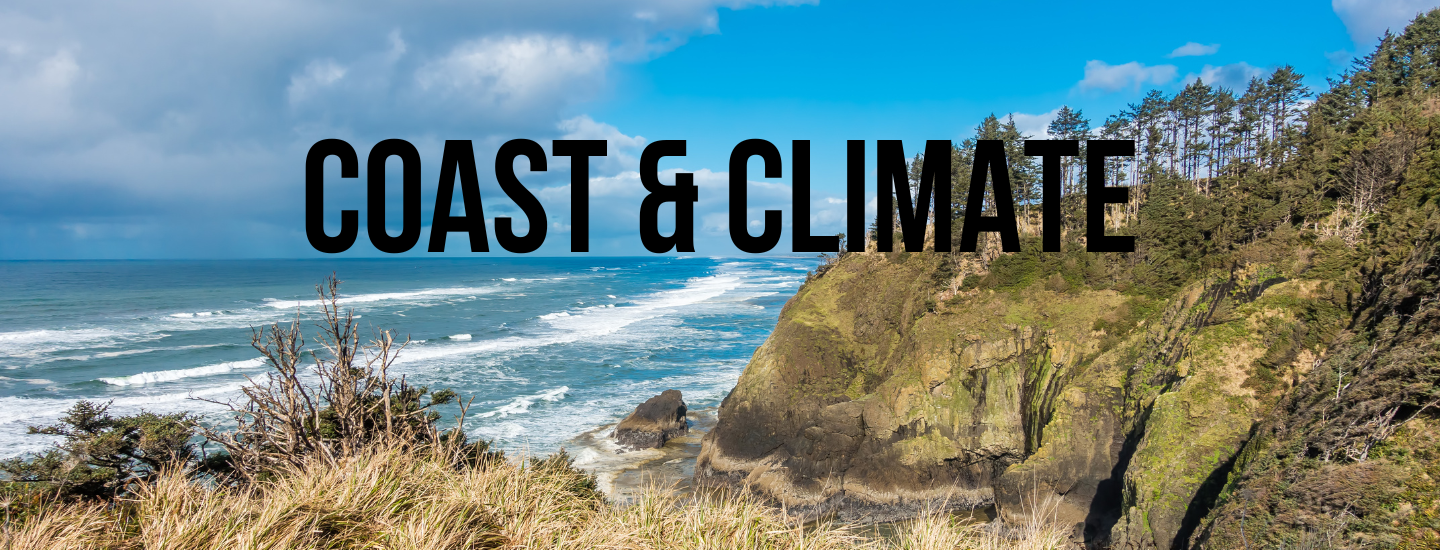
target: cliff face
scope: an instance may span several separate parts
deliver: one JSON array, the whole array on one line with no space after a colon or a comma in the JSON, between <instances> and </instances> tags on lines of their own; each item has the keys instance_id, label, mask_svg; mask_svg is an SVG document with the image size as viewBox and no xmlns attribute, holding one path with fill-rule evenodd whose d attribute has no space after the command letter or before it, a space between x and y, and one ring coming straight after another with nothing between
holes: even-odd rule
<instances>
[{"instance_id":1,"label":"cliff face","mask_svg":"<svg viewBox=\"0 0 1440 550\"><path fill-rule=\"evenodd\" d=\"M1282 278L1275 269L1249 268L1188 287L1169 299L1154 299L1065 284L1058 275L1010 291L937 292L937 268L943 277L943 254L849 254L822 276L807 283L787 305L771 338L760 348L720 410L720 423L706 436L696 470L699 482L743 484L797 513L813 516L833 512L845 519L887 520L907 516L926 506L967 507L994 503L1004 518L1025 514L1034 499L1061 496L1060 519L1085 531L1087 540L1129 547L1169 547L1175 539L1186 540L1212 503L1251 427L1310 366L1339 327L1344 293L1332 282Z\"/></svg>"},{"instance_id":2,"label":"cliff face","mask_svg":"<svg viewBox=\"0 0 1440 550\"><path fill-rule=\"evenodd\" d=\"M700 478L748 483L796 512L817 514L840 508L847 515L870 514L879 519L912 513L918 505L944 501L955 507L990 503L996 480L1041 444L1038 426L1049 413L1066 379L1097 355L1103 336L1090 329L1095 320L1126 306L1128 299L1109 291L1070 296L1047 292L1010 303L992 296L964 297L937 314L930 311L932 260L923 254L893 261L878 255L853 255L804 288L786 307L772 337L759 349L740 381L721 407L719 426L707 436L697 467ZM1096 445L1098 455L1109 445Z\"/></svg>"}]
</instances>

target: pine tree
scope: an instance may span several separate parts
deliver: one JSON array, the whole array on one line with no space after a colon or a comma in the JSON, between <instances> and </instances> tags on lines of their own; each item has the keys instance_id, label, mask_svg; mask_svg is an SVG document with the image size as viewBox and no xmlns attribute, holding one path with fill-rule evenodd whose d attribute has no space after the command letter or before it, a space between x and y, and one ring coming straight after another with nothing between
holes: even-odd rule
<instances>
[{"instance_id":1,"label":"pine tree","mask_svg":"<svg viewBox=\"0 0 1440 550\"><path fill-rule=\"evenodd\" d=\"M1082 148L1078 157L1066 158L1062 164L1062 194L1068 195L1077 192L1083 184L1085 161L1085 151L1083 142L1090 139L1090 121L1084 118L1083 113L1079 110L1073 110L1067 106L1062 106L1057 113L1056 118L1049 124L1047 131L1052 139L1077 140L1082 141Z\"/></svg>"},{"instance_id":2,"label":"pine tree","mask_svg":"<svg viewBox=\"0 0 1440 550\"><path fill-rule=\"evenodd\" d=\"M1042 191L1039 168L1034 158L1024 155L1024 145L1025 137L1019 130L1015 123L1013 113L1000 128L1000 138L1004 143L1005 155L1009 169L1010 181L1014 202L1020 205L1027 219L1030 205L1040 199Z\"/></svg>"},{"instance_id":3,"label":"pine tree","mask_svg":"<svg viewBox=\"0 0 1440 550\"><path fill-rule=\"evenodd\" d=\"M923 154L917 152L913 158L908 162L908 168L907 175L909 191L912 205L921 200L929 202L931 197L918 197L920 183L923 173ZM892 205L895 205L897 214L894 218L896 226L896 230L899 231L898 201L892 201ZM933 220L933 211L931 217L928 221Z\"/></svg>"},{"instance_id":4,"label":"pine tree","mask_svg":"<svg viewBox=\"0 0 1440 550\"><path fill-rule=\"evenodd\" d=\"M1258 166L1262 164L1261 154L1263 146L1261 130L1264 126L1265 99L1268 94L1264 81L1255 76L1249 82L1246 91L1239 100L1239 108L1240 140L1241 150L1240 157L1242 161Z\"/></svg>"},{"instance_id":5,"label":"pine tree","mask_svg":"<svg viewBox=\"0 0 1440 550\"><path fill-rule=\"evenodd\" d=\"M1213 100L1211 88L1198 79L1188 85L1171 101L1171 108L1177 118L1179 134L1177 141L1179 152L1180 173L1187 178L1198 181L1199 160L1205 153L1206 143L1201 139L1205 135L1202 127Z\"/></svg>"},{"instance_id":6,"label":"pine tree","mask_svg":"<svg viewBox=\"0 0 1440 550\"><path fill-rule=\"evenodd\" d=\"M1233 154L1234 140L1230 139L1234 132L1237 102L1232 92L1225 88L1217 88L1214 92L1208 115L1208 126L1209 154L1207 158L1206 176L1207 180L1204 191L1208 195L1215 179L1219 176L1222 168Z\"/></svg>"},{"instance_id":7,"label":"pine tree","mask_svg":"<svg viewBox=\"0 0 1440 550\"><path fill-rule=\"evenodd\" d=\"M1266 84L1271 96L1272 139L1274 143L1272 166L1277 166L1291 156L1295 150L1298 129L1301 101L1309 95L1309 90L1301 82L1302 76L1287 64L1272 73Z\"/></svg>"},{"instance_id":8,"label":"pine tree","mask_svg":"<svg viewBox=\"0 0 1440 550\"><path fill-rule=\"evenodd\" d=\"M977 140L998 140L1002 142L1008 168L1012 193L1012 201L1028 214L1029 205L1040 201L1040 168L1036 160L1024 154L1024 136L1015 123L1013 115L1008 116L1003 124L993 113L984 119L976 126L973 137L962 140L952 156L952 207L957 219L962 219L969 191L974 159L974 153ZM983 203L987 211L994 204L991 194L990 180L987 173L986 197Z\"/></svg>"},{"instance_id":9,"label":"pine tree","mask_svg":"<svg viewBox=\"0 0 1440 550\"><path fill-rule=\"evenodd\" d=\"M951 200L952 220L960 220L964 219L971 172L973 168L974 144L974 138L962 140L960 144L952 146L952 171ZM953 235L959 235L958 231L952 231Z\"/></svg>"}]
</instances>

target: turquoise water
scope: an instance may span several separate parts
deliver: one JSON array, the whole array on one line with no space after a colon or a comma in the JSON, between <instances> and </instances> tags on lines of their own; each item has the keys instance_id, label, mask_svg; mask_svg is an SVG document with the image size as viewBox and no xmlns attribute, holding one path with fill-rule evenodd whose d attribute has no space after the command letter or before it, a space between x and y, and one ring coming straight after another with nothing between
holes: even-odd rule
<instances>
[{"instance_id":1,"label":"turquoise water","mask_svg":"<svg viewBox=\"0 0 1440 550\"><path fill-rule=\"evenodd\" d=\"M811 258L757 257L739 258L573 258L92 262L0 262L0 457L45 449L52 439L24 433L26 425L49 424L78 399L112 401L116 413L194 411L220 423L219 407L191 397L223 400L235 396L246 375L261 376L267 370L250 344L251 328L301 317L308 341L314 342L315 285L333 271L342 280L341 303L357 312L362 336L382 327L413 338L394 369L417 384L452 388L476 399L466 420L467 431L513 452L548 453L583 434L618 421L643 400L667 388L681 389L692 410L714 407L733 386L747 361L773 328L781 308L817 262Z\"/></svg>"}]
</instances>

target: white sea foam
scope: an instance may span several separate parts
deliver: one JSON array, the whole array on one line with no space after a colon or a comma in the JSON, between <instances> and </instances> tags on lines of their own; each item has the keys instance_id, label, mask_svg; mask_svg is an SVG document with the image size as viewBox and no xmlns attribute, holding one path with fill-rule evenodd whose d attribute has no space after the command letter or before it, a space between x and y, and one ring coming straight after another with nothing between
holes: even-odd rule
<instances>
[{"instance_id":1,"label":"white sea foam","mask_svg":"<svg viewBox=\"0 0 1440 550\"><path fill-rule=\"evenodd\" d=\"M173 346L165 347L155 347L141 348L108 352L101 352L88 355L66 356L56 358L52 360L66 360L85 361L95 359L104 359L150 353L160 351L177 351L228 346L232 344L202 344L198 345Z\"/></svg>"},{"instance_id":2,"label":"white sea foam","mask_svg":"<svg viewBox=\"0 0 1440 550\"><path fill-rule=\"evenodd\" d=\"M508 337L499 339L485 340L448 345L426 346L422 348L407 349L397 357L396 364L411 363L458 356L468 356L486 353L499 353L523 349L528 349L556 343L554 339L547 339L516 337Z\"/></svg>"},{"instance_id":3,"label":"white sea foam","mask_svg":"<svg viewBox=\"0 0 1440 550\"><path fill-rule=\"evenodd\" d=\"M169 317L181 319L197 318L210 317L216 315L222 315L231 312L222 310L216 311L188 312L173 313L169 315Z\"/></svg>"},{"instance_id":4,"label":"white sea foam","mask_svg":"<svg viewBox=\"0 0 1440 550\"><path fill-rule=\"evenodd\" d=\"M472 339L472 334L455 334L457 335L452 335L447 338L451 340L462 341L468 341Z\"/></svg>"},{"instance_id":5,"label":"white sea foam","mask_svg":"<svg viewBox=\"0 0 1440 550\"><path fill-rule=\"evenodd\" d=\"M715 276L692 278L681 288L657 292L637 299L627 306L596 306L573 311L554 312L538 316L540 320L549 325L553 332L525 337L510 337L406 351L397 359L398 363L432 360L446 357L469 356L487 353L500 353L593 339L615 333L632 324L669 314L681 308L716 298L741 285L741 279L735 275L724 274Z\"/></svg>"},{"instance_id":6,"label":"white sea foam","mask_svg":"<svg viewBox=\"0 0 1440 550\"><path fill-rule=\"evenodd\" d=\"M609 436L616 424L611 424L591 430L572 440L579 446L573 453L573 465L596 475L596 480L601 491L608 495L615 494L614 481L623 470L636 467L640 464L663 457L665 453L658 449L646 449L630 450L620 447L616 441Z\"/></svg>"},{"instance_id":7,"label":"white sea foam","mask_svg":"<svg viewBox=\"0 0 1440 550\"><path fill-rule=\"evenodd\" d=\"M530 395L515 397L508 403L491 411L477 415L481 418L489 418L497 415L502 418L529 412L529 408L537 402L542 401L554 402L562 400L571 389L567 386L562 386Z\"/></svg>"},{"instance_id":8,"label":"white sea foam","mask_svg":"<svg viewBox=\"0 0 1440 550\"><path fill-rule=\"evenodd\" d=\"M613 378L608 382L567 393L567 399L551 404L543 410L534 410L527 414L504 417L498 414L476 415L475 422L467 424L467 432L472 436L495 440L502 448L515 449L538 444L548 451L581 433L603 427L613 427L639 403L666 389L678 389L684 392L685 399L692 409L717 406L737 380L745 364L743 358L723 361L702 361L691 364L695 372L655 379L622 381Z\"/></svg>"},{"instance_id":9,"label":"white sea foam","mask_svg":"<svg viewBox=\"0 0 1440 550\"><path fill-rule=\"evenodd\" d=\"M174 331L236 329L267 325L274 323L283 323L295 320L295 310L286 311L263 306L224 311L209 315L173 314L157 316L154 320L142 319L136 326L153 331ZM303 317L314 316L316 302L312 300L309 307L302 308Z\"/></svg>"},{"instance_id":10,"label":"white sea foam","mask_svg":"<svg viewBox=\"0 0 1440 550\"><path fill-rule=\"evenodd\" d=\"M135 335L106 328L88 328L84 329L35 330L0 333L0 357L32 357L41 354L95 347L113 347L134 339Z\"/></svg>"},{"instance_id":11,"label":"white sea foam","mask_svg":"<svg viewBox=\"0 0 1440 550\"><path fill-rule=\"evenodd\" d=\"M125 350L110 352L102 352L87 356L66 357L63 359L70 359L83 361L93 359L101 359L118 357L142 354L161 350L166 348L141 348L139 349Z\"/></svg>"},{"instance_id":12,"label":"white sea foam","mask_svg":"<svg viewBox=\"0 0 1440 550\"><path fill-rule=\"evenodd\" d=\"M186 369L147 372L121 377L106 377L97 379L107 384L118 386L129 386L151 384L190 378L225 374L238 369L255 368L265 366L265 361L262 357L249 360L228 362Z\"/></svg>"},{"instance_id":13,"label":"white sea foam","mask_svg":"<svg viewBox=\"0 0 1440 550\"><path fill-rule=\"evenodd\" d=\"M38 378L26 379L28 378L15 378L3 376L0 376L0 381L9 382L22 382L37 385L50 385L55 383L50 380Z\"/></svg>"},{"instance_id":14,"label":"white sea foam","mask_svg":"<svg viewBox=\"0 0 1440 550\"><path fill-rule=\"evenodd\" d=\"M453 288L439 288L405 292L398 292L363 294L343 296L337 299L337 303L351 305L356 304L389 301L429 301L454 296L470 296L492 292L495 290L487 287L455 287ZM278 309L290 309L316 306L317 299L299 300L287 300L265 299L265 306Z\"/></svg>"},{"instance_id":15,"label":"white sea foam","mask_svg":"<svg viewBox=\"0 0 1440 550\"><path fill-rule=\"evenodd\" d=\"M607 308L603 307L587 308L580 314L541 316L545 321L555 328L585 337L600 336L616 332L631 324L663 315L680 308L711 300L739 287L743 281L738 277L727 273L705 277L691 278L682 288L658 292L635 300L630 305Z\"/></svg>"},{"instance_id":16,"label":"white sea foam","mask_svg":"<svg viewBox=\"0 0 1440 550\"><path fill-rule=\"evenodd\" d=\"M517 337L457 344L431 350L446 355L472 354L463 361L435 361L442 372L457 369L472 373L476 361L497 365L507 363L519 353L533 354L538 361L569 360L576 351L570 344L596 350L606 365L624 370L576 387L564 401L523 407L517 402L500 402L465 425L471 435L494 440L502 448L553 451L556 445L568 446L577 433L619 421L640 402L668 388L681 389L692 407L716 406L733 387L747 361L743 358L710 362L687 362L680 371L689 373L648 380L644 372L658 367L668 371L678 366L653 354L656 350L690 348L696 342L720 342L746 337L746 332L691 325L687 321L697 315L757 315L762 307L750 300L791 291L804 274L764 263L727 262L708 276L689 279L679 288L640 295L611 298L617 304L579 306L536 316L516 327ZM596 462L583 445L571 452L584 453L586 462ZM497 382L496 389L515 387Z\"/></svg>"}]
</instances>

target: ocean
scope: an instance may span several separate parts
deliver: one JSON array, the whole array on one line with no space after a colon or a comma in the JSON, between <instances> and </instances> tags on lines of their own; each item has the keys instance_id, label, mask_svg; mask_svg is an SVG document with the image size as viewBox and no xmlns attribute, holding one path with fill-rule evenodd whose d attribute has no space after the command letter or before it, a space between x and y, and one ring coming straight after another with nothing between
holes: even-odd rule
<instances>
[{"instance_id":1,"label":"ocean","mask_svg":"<svg viewBox=\"0 0 1440 550\"><path fill-rule=\"evenodd\" d=\"M382 328L412 339L392 371L417 384L452 389L475 401L464 423L470 436L490 440L512 455L544 455L571 444L581 463L604 463L607 449L594 443L639 403L665 389L679 389L693 412L711 415L775 325L780 309L817 264L816 259L762 256L727 258L657 256L641 258L543 258L316 260L0 262L0 458L45 450L55 438L26 434L26 426L51 424L77 400L112 402L112 413L193 411L222 426L227 420L219 406L192 398L224 400L236 397L247 376L263 376L267 368L250 344L252 328L300 318L308 346L315 345L317 310L315 285L332 272L341 280L341 305L356 311L363 338ZM449 418L459 411L453 407L442 411Z\"/></svg>"}]
</instances>

